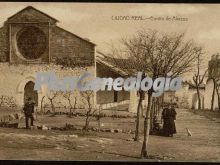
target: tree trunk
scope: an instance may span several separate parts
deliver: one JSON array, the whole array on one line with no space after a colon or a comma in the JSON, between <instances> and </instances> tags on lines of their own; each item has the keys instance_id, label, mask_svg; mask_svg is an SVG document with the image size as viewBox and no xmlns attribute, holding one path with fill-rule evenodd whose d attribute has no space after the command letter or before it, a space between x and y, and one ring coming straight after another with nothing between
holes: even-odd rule
<instances>
[{"instance_id":1,"label":"tree trunk","mask_svg":"<svg viewBox=\"0 0 220 165\"><path fill-rule=\"evenodd\" d=\"M3 105L4 101L4 96L1 96L1 100L0 107Z\"/></svg>"},{"instance_id":2,"label":"tree trunk","mask_svg":"<svg viewBox=\"0 0 220 165\"><path fill-rule=\"evenodd\" d=\"M74 105L73 109L75 114L76 110L77 100L77 97L75 97Z\"/></svg>"},{"instance_id":3,"label":"tree trunk","mask_svg":"<svg viewBox=\"0 0 220 165\"><path fill-rule=\"evenodd\" d=\"M220 95L218 93L218 107L220 113Z\"/></svg>"},{"instance_id":4,"label":"tree trunk","mask_svg":"<svg viewBox=\"0 0 220 165\"><path fill-rule=\"evenodd\" d=\"M74 108L70 107L70 111L69 114L70 112L69 116L72 117L72 109Z\"/></svg>"},{"instance_id":5,"label":"tree trunk","mask_svg":"<svg viewBox=\"0 0 220 165\"><path fill-rule=\"evenodd\" d=\"M220 112L220 97L218 93L218 108Z\"/></svg>"},{"instance_id":6,"label":"tree trunk","mask_svg":"<svg viewBox=\"0 0 220 165\"><path fill-rule=\"evenodd\" d=\"M214 104L215 92L216 88L215 90L216 86L216 84L214 79L212 79L213 81L213 90L211 102L211 109L213 112L214 108Z\"/></svg>"},{"instance_id":7,"label":"tree trunk","mask_svg":"<svg viewBox=\"0 0 220 165\"><path fill-rule=\"evenodd\" d=\"M201 110L201 100L199 88L199 86L198 84L196 89L197 89L198 105L198 109Z\"/></svg>"},{"instance_id":8,"label":"tree trunk","mask_svg":"<svg viewBox=\"0 0 220 165\"><path fill-rule=\"evenodd\" d=\"M218 109L220 113L220 95L218 87L216 87L216 91L218 99Z\"/></svg>"},{"instance_id":9,"label":"tree trunk","mask_svg":"<svg viewBox=\"0 0 220 165\"><path fill-rule=\"evenodd\" d=\"M101 106L99 106L98 117L98 131L100 131L101 127Z\"/></svg>"},{"instance_id":10,"label":"tree trunk","mask_svg":"<svg viewBox=\"0 0 220 165\"><path fill-rule=\"evenodd\" d=\"M41 110L40 111L44 113L43 114L46 112L43 112L43 99L44 101L45 96L43 96L41 100Z\"/></svg>"},{"instance_id":11,"label":"tree trunk","mask_svg":"<svg viewBox=\"0 0 220 165\"><path fill-rule=\"evenodd\" d=\"M83 129L86 131L88 130L89 124L89 117L90 113L88 112L87 111L86 118L85 125Z\"/></svg>"},{"instance_id":12,"label":"tree trunk","mask_svg":"<svg viewBox=\"0 0 220 165\"><path fill-rule=\"evenodd\" d=\"M153 125L153 115L155 108L155 99L155 98L151 100L153 100L151 105L150 116L150 135L152 133Z\"/></svg>"},{"instance_id":13,"label":"tree trunk","mask_svg":"<svg viewBox=\"0 0 220 165\"><path fill-rule=\"evenodd\" d=\"M157 109L156 114L156 116L159 116L161 104L161 98L159 98L158 101Z\"/></svg>"},{"instance_id":14,"label":"tree trunk","mask_svg":"<svg viewBox=\"0 0 220 165\"><path fill-rule=\"evenodd\" d=\"M70 108L69 116L72 117L72 108L73 110L70 98L68 100Z\"/></svg>"},{"instance_id":15,"label":"tree trunk","mask_svg":"<svg viewBox=\"0 0 220 165\"><path fill-rule=\"evenodd\" d=\"M144 107L142 103L141 106L141 116L144 117Z\"/></svg>"},{"instance_id":16,"label":"tree trunk","mask_svg":"<svg viewBox=\"0 0 220 165\"><path fill-rule=\"evenodd\" d=\"M143 93L143 92L140 91L139 94L140 92L140 98L138 103L137 112L136 123L136 127L134 141L138 141L139 139L139 132L140 118L140 113L142 105L143 95L142 97Z\"/></svg>"},{"instance_id":17,"label":"tree trunk","mask_svg":"<svg viewBox=\"0 0 220 165\"><path fill-rule=\"evenodd\" d=\"M150 115L152 100L152 92L150 91L148 91L148 103L147 107L146 114L144 121L144 137L141 153L141 158L148 158L147 147L149 137L150 127Z\"/></svg>"},{"instance_id":18,"label":"tree trunk","mask_svg":"<svg viewBox=\"0 0 220 165\"><path fill-rule=\"evenodd\" d=\"M50 99L51 106L54 117L55 115L55 108L53 102L53 101L54 100Z\"/></svg>"}]
</instances>

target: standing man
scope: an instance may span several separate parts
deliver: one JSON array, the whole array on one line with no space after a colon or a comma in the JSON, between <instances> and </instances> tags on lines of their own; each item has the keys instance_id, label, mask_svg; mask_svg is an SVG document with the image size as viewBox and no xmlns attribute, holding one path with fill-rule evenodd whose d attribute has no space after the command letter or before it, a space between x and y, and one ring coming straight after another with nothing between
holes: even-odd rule
<instances>
[{"instance_id":1,"label":"standing man","mask_svg":"<svg viewBox=\"0 0 220 165\"><path fill-rule=\"evenodd\" d=\"M33 119L34 107L34 103L33 103L31 98L30 99L30 96L25 104L23 109L25 116L26 129L30 128L29 125L29 118L31 121L31 126L33 126L33 122L34 118Z\"/></svg>"}]
</instances>

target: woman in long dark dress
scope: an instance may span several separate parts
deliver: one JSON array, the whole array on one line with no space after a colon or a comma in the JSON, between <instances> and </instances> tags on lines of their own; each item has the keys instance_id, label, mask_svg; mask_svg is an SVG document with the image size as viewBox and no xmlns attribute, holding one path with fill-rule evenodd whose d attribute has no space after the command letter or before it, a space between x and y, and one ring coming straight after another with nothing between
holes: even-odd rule
<instances>
[{"instance_id":1,"label":"woman in long dark dress","mask_svg":"<svg viewBox=\"0 0 220 165\"><path fill-rule=\"evenodd\" d=\"M163 135L165 136L169 136L169 110L167 105L163 110L162 113L163 128Z\"/></svg>"},{"instance_id":2,"label":"woman in long dark dress","mask_svg":"<svg viewBox=\"0 0 220 165\"><path fill-rule=\"evenodd\" d=\"M176 113L174 105L172 105L171 108L171 116L172 124L171 122L172 125L171 136L174 136L172 135L177 133L176 130L175 122L177 113Z\"/></svg>"},{"instance_id":3,"label":"woman in long dark dress","mask_svg":"<svg viewBox=\"0 0 220 165\"><path fill-rule=\"evenodd\" d=\"M176 133L176 128L174 120L176 120L176 112L174 106L169 106L168 108L164 108L163 113L162 111L163 127L163 132L165 136L174 136L172 135Z\"/></svg>"}]
</instances>

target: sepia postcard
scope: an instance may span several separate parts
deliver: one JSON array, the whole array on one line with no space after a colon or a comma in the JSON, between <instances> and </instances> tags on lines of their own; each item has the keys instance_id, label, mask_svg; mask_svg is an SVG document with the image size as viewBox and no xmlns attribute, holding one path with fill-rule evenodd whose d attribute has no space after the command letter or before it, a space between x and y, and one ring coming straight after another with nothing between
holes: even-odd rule
<instances>
[{"instance_id":1,"label":"sepia postcard","mask_svg":"<svg viewBox=\"0 0 220 165\"><path fill-rule=\"evenodd\" d=\"M0 2L0 160L16 160L107 161L204 162L220 162L220 27L220 4L208 4L116 3L94 3L10 2Z\"/></svg>"}]
</instances>

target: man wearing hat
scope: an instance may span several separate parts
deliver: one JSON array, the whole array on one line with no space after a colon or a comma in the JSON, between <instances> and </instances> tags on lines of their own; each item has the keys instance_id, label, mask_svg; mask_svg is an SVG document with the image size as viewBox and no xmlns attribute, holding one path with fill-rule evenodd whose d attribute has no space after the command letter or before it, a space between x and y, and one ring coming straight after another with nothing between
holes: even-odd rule
<instances>
[{"instance_id":1,"label":"man wearing hat","mask_svg":"<svg viewBox=\"0 0 220 165\"><path fill-rule=\"evenodd\" d=\"M34 103L31 98L30 96L27 100L27 102L25 104L23 109L25 116L26 129L30 128L29 125L29 118L31 122L31 126L33 126L33 120L34 120L33 116L34 110Z\"/></svg>"}]
</instances>

